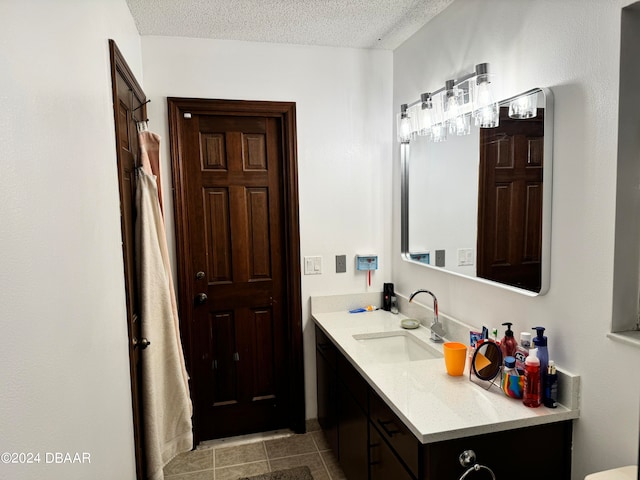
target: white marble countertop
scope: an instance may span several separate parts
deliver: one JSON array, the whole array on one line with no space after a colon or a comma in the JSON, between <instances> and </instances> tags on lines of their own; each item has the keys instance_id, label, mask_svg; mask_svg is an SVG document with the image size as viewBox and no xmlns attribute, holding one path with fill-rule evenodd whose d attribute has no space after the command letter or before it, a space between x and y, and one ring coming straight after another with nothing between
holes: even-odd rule
<instances>
[{"instance_id":1,"label":"white marble countertop","mask_svg":"<svg viewBox=\"0 0 640 480\"><path fill-rule=\"evenodd\" d=\"M422 443L427 443L566 420L578 418L580 412L575 407L571 409L561 405L554 409L544 407L534 408L525 407L520 400L508 398L500 388L492 387L488 390L469 380L468 365L463 376L451 377L446 372L443 358L395 363L381 363L375 360L353 336L358 334L396 331L407 332L429 343L429 330L422 326L415 330L403 330L400 326L400 320L406 317L401 314L395 315L383 310L378 311L350 314L346 311L312 314L316 324L330 337L340 350ZM442 345L430 342L431 346L442 352Z\"/></svg>"}]
</instances>

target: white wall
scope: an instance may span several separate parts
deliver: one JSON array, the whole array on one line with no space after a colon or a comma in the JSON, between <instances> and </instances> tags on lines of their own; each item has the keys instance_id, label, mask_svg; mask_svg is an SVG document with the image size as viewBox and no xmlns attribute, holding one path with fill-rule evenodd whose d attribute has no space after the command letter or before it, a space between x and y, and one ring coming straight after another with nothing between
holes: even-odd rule
<instances>
[{"instance_id":1,"label":"white wall","mask_svg":"<svg viewBox=\"0 0 640 480\"><path fill-rule=\"evenodd\" d=\"M0 464L0 479L135 479L119 205L108 45L108 38L114 38L141 82L142 78L140 40L124 0L29 0L3 0L0 4L0 224L0 452L40 452L41 464L21 465ZM59 465L47 464L45 452L89 452L91 464Z\"/></svg>"},{"instance_id":2,"label":"white wall","mask_svg":"<svg viewBox=\"0 0 640 480\"><path fill-rule=\"evenodd\" d=\"M469 70L477 63L488 62L499 77L499 97L504 98L533 87L550 87L555 95L555 115L551 285L548 295L532 298L403 262L399 256L399 146L394 146L394 232L393 277L397 290L405 294L418 287L430 288L438 295L440 310L475 326L513 322L516 333L540 324L548 328L550 355L563 367L582 376L581 418L575 423L573 476L576 480L593 471L637 462L640 386L636 369L640 361L640 349L607 339L611 327L616 179L620 23L621 9L629 1L571 0L556 1L458 0L394 52L394 112L399 111L399 105L417 99L423 90Z\"/></svg>"},{"instance_id":3,"label":"white wall","mask_svg":"<svg viewBox=\"0 0 640 480\"><path fill-rule=\"evenodd\" d=\"M163 37L142 37L145 92L152 101L149 106L150 127L165 139L162 151L164 192L170 192L171 174L166 100L167 96L253 100L296 101L299 181L301 256L319 255L323 257L323 275L302 277L302 289L307 409L307 418L316 418L315 363L313 327L309 317L309 296L316 294L333 294L382 290L382 283L391 279L391 232L389 227L391 192L390 182L392 133L391 103L392 93L392 52ZM373 274L371 287L367 287L364 273L354 273L355 253L377 253L380 259L378 271ZM171 251L174 231L172 199L165 195L167 227ZM347 273L335 274L335 255L347 254Z\"/></svg>"}]
</instances>

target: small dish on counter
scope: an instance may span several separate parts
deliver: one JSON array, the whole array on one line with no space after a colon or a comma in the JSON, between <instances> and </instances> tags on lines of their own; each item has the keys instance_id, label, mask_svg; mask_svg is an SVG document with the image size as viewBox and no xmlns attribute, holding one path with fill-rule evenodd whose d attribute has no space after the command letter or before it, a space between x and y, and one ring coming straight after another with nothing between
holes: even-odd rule
<instances>
[{"instance_id":1,"label":"small dish on counter","mask_svg":"<svg viewBox=\"0 0 640 480\"><path fill-rule=\"evenodd\" d=\"M415 329L419 327L420 326L420 322L415 319L407 318L401 320L401 327L405 329Z\"/></svg>"}]
</instances>

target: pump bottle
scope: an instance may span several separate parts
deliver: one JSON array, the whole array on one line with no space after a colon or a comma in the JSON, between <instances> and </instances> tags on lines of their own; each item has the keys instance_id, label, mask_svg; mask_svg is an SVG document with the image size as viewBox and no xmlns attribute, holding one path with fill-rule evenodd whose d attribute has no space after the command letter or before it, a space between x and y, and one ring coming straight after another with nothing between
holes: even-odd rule
<instances>
[{"instance_id":1,"label":"pump bottle","mask_svg":"<svg viewBox=\"0 0 640 480\"><path fill-rule=\"evenodd\" d=\"M540 362L537 356L537 349L534 348L529 351L529 355L525 362L525 373L524 384L523 403L525 406L535 408L540 406L541 402L541 385Z\"/></svg>"},{"instance_id":2,"label":"pump bottle","mask_svg":"<svg viewBox=\"0 0 640 480\"><path fill-rule=\"evenodd\" d=\"M513 357L515 355L517 347L517 343L514 337L513 331L511 329L512 323L506 322L501 325L508 327L501 342L501 347L503 355L503 358L509 357Z\"/></svg>"},{"instance_id":3,"label":"pump bottle","mask_svg":"<svg viewBox=\"0 0 640 480\"><path fill-rule=\"evenodd\" d=\"M548 349L547 344L547 338L544 334L545 328L543 327L533 327L533 330L536 330L537 336L533 338L533 342L534 348L537 348L538 352L538 358L540 362L541 381L542 381L541 387L544 392L545 385L544 378L547 371L549 359Z\"/></svg>"}]
</instances>

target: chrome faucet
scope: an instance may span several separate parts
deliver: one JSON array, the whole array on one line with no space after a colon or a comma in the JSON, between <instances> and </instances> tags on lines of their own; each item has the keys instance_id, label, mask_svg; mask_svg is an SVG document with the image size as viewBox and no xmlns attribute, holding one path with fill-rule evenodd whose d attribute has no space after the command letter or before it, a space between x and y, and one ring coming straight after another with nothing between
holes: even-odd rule
<instances>
[{"instance_id":1,"label":"chrome faucet","mask_svg":"<svg viewBox=\"0 0 640 480\"><path fill-rule=\"evenodd\" d=\"M434 342L443 342L444 340L445 331L442 325L439 321L438 316L438 302L435 294L428 290L424 289L420 289L415 291L411 294L409 298L410 303L416 295L420 293L426 293L432 296L433 300L433 311L434 313L432 322L430 327L431 333L431 340Z\"/></svg>"}]
</instances>

